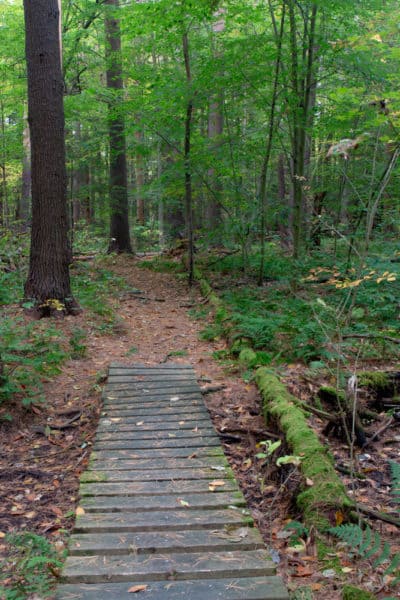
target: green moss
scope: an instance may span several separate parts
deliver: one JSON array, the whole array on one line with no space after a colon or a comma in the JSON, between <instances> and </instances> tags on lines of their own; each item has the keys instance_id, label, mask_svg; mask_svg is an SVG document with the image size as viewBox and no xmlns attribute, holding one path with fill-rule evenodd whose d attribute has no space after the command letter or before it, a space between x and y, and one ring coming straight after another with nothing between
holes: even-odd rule
<instances>
[{"instance_id":1,"label":"green moss","mask_svg":"<svg viewBox=\"0 0 400 600\"><path fill-rule=\"evenodd\" d=\"M333 387L327 386L322 386L318 392L318 396L321 400L329 402L335 402L338 400L341 402L345 402L345 395L343 392L339 391Z\"/></svg>"},{"instance_id":2,"label":"green moss","mask_svg":"<svg viewBox=\"0 0 400 600\"><path fill-rule=\"evenodd\" d=\"M240 351L239 358L239 363L244 366L248 368L254 367L257 363L257 356L255 352L251 349L249 348L244 348Z\"/></svg>"},{"instance_id":3,"label":"green moss","mask_svg":"<svg viewBox=\"0 0 400 600\"><path fill-rule=\"evenodd\" d=\"M85 471L81 476L81 480L80 478L81 483L96 482L102 482L107 481L107 475L104 473L100 471Z\"/></svg>"},{"instance_id":4,"label":"green moss","mask_svg":"<svg viewBox=\"0 0 400 600\"><path fill-rule=\"evenodd\" d=\"M388 376L386 373L378 371L366 371L358 374L358 382L360 386L370 388L376 392L383 392L393 387Z\"/></svg>"},{"instance_id":5,"label":"green moss","mask_svg":"<svg viewBox=\"0 0 400 600\"><path fill-rule=\"evenodd\" d=\"M369 592L361 589L354 586L348 585L344 585L342 592L342 600L376 600L376 596Z\"/></svg>"},{"instance_id":6,"label":"green moss","mask_svg":"<svg viewBox=\"0 0 400 600\"><path fill-rule=\"evenodd\" d=\"M343 509L352 506L352 502L346 495L344 486L336 474L331 460L315 433L308 425L303 411L296 403L296 399L290 394L276 376L272 375L264 368L256 370L256 380L264 399L263 410L266 421L273 424L278 423L279 427L285 434L286 439L294 455L303 457L301 468L304 478L314 481L312 486L304 488L297 498L297 504L303 513L304 521L307 526L313 525L322 530L330 526L329 516L332 510Z\"/></svg>"}]
</instances>

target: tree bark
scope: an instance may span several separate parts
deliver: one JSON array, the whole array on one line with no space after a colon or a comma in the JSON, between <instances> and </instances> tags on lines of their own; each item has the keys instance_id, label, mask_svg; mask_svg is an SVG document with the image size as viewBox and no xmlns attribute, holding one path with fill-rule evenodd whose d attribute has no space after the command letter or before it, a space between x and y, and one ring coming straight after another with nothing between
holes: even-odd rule
<instances>
[{"instance_id":1,"label":"tree bark","mask_svg":"<svg viewBox=\"0 0 400 600\"><path fill-rule=\"evenodd\" d=\"M26 54L28 82L28 120L30 128L32 156L32 227L29 270L25 288L25 297L31 299L41 307L43 315L62 310L68 312L76 309L71 292L69 271L72 255L68 235L67 194L67 182L65 158L63 94L64 88L61 65L60 22L60 8L58 0L24 0ZM59 304L50 302L56 300Z\"/></svg>"},{"instance_id":2,"label":"tree bark","mask_svg":"<svg viewBox=\"0 0 400 600\"><path fill-rule=\"evenodd\" d=\"M106 75L107 87L110 92L110 98L108 106L109 145L110 149L109 168L109 185L111 217L110 222L110 241L108 251L120 253L132 253L129 226L127 180L127 168L125 130L124 120L121 110L123 87L121 51L121 37L119 21L116 17L115 11L119 9L119 0L104 0L107 10L105 20L107 70Z\"/></svg>"}]
</instances>

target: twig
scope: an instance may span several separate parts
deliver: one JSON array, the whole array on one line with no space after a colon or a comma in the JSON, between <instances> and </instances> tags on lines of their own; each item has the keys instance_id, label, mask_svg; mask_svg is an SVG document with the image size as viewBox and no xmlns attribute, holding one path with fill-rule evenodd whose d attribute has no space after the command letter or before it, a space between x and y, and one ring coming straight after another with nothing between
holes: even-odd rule
<instances>
[{"instance_id":1,"label":"twig","mask_svg":"<svg viewBox=\"0 0 400 600\"><path fill-rule=\"evenodd\" d=\"M365 446L369 445L376 440L380 438L378 437L387 430L394 422L394 418L392 415L385 424L379 429L375 432Z\"/></svg>"},{"instance_id":2,"label":"twig","mask_svg":"<svg viewBox=\"0 0 400 600\"><path fill-rule=\"evenodd\" d=\"M369 508L364 506L357 503L355 508L361 512L374 519L380 520L394 525L400 528L400 519L398 519L389 515L375 511Z\"/></svg>"},{"instance_id":3,"label":"twig","mask_svg":"<svg viewBox=\"0 0 400 600\"><path fill-rule=\"evenodd\" d=\"M220 391L224 389L225 389L226 386L223 384L220 385L208 386L200 388L201 393L204 395Z\"/></svg>"},{"instance_id":4,"label":"twig","mask_svg":"<svg viewBox=\"0 0 400 600\"><path fill-rule=\"evenodd\" d=\"M313 413L314 414L331 422L337 422L337 417L328 413L324 411L311 406L308 404L298 399L296 399L296 404L298 404L305 410Z\"/></svg>"},{"instance_id":5,"label":"twig","mask_svg":"<svg viewBox=\"0 0 400 600\"><path fill-rule=\"evenodd\" d=\"M151 297L143 295L138 295L137 293L133 292L126 292L122 294L121 293L121 298L126 297L142 300L149 301L162 302L166 302L165 298Z\"/></svg>"},{"instance_id":6,"label":"twig","mask_svg":"<svg viewBox=\"0 0 400 600\"><path fill-rule=\"evenodd\" d=\"M343 465L335 465L335 469L341 473L352 476L356 477L357 479L364 480L366 479L366 476L361 473L356 472L351 470L350 468L342 466Z\"/></svg>"},{"instance_id":7,"label":"twig","mask_svg":"<svg viewBox=\"0 0 400 600\"><path fill-rule=\"evenodd\" d=\"M394 337L378 334L359 334L355 333L353 334L345 334L341 337L344 339L352 338L363 339L380 339L398 344L400 344L400 339L398 338L392 338Z\"/></svg>"}]
</instances>

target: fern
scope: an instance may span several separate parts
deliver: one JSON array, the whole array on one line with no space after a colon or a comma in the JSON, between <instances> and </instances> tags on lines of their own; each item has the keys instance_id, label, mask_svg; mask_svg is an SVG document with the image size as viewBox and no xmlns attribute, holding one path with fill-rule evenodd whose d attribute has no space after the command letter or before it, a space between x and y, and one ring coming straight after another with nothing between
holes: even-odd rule
<instances>
[{"instance_id":1,"label":"fern","mask_svg":"<svg viewBox=\"0 0 400 600\"><path fill-rule=\"evenodd\" d=\"M368 527L363 531L359 525L353 524L344 524L330 529L328 532L337 537L347 545L351 551L360 557L368 559L374 557L373 565L375 568L385 563L389 563L384 572L386 574L393 574L399 569L400 563L400 553L392 553L390 545L385 541L382 547L382 541L378 532L374 532ZM393 583L398 582L400 578L398 576Z\"/></svg>"},{"instance_id":2,"label":"fern","mask_svg":"<svg viewBox=\"0 0 400 600\"><path fill-rule=\"evenodd\" d=\"M400 464L394 461L389 461L391 471L392 483L392 492L394 500L397 504L400 504Z\"/></svg>"}]
</instances>

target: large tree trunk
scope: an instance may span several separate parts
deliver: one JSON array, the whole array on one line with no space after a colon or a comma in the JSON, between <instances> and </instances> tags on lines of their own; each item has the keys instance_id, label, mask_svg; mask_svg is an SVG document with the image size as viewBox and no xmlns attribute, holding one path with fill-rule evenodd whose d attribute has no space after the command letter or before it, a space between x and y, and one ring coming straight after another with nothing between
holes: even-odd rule
<instances>
[{"instance_id":1,"label":"large tree trunk","mask_svg":"<svg viewBox=\"0 0 400 600\"><path fill-rule=\"evenodd\" d=\"M106 71L107 88L111 91L109 105L109 121L110 166L109 179L111 215L109 252L132 252L129 227L127 181L127 170L125 128L124 119L121 113L121 106L123 87L121 52L121 37L119 21L115 13L119 6L119 0L105 0L104 4L109 7L106 13L105 23L107 72Z\"/></svg>"},{"instance_id":2,"label":"large tree trunk","mask_svg":"<svg viewBox=\"0 0 400 600\"><path fill-rule=\"evenodd\" d=\"M43 307L42 314L63 310L68 311L76 308L71 295L69 268L71 260L71 249L68 236L67 193L67 182L65 157L63 95L64 88L61 65L60 20L60 9L58 0L24 0L28 86L28 119L30 127L32 164L32 228L29 270L25 288L25 296Z\"/></svg>"}]
</instances>

